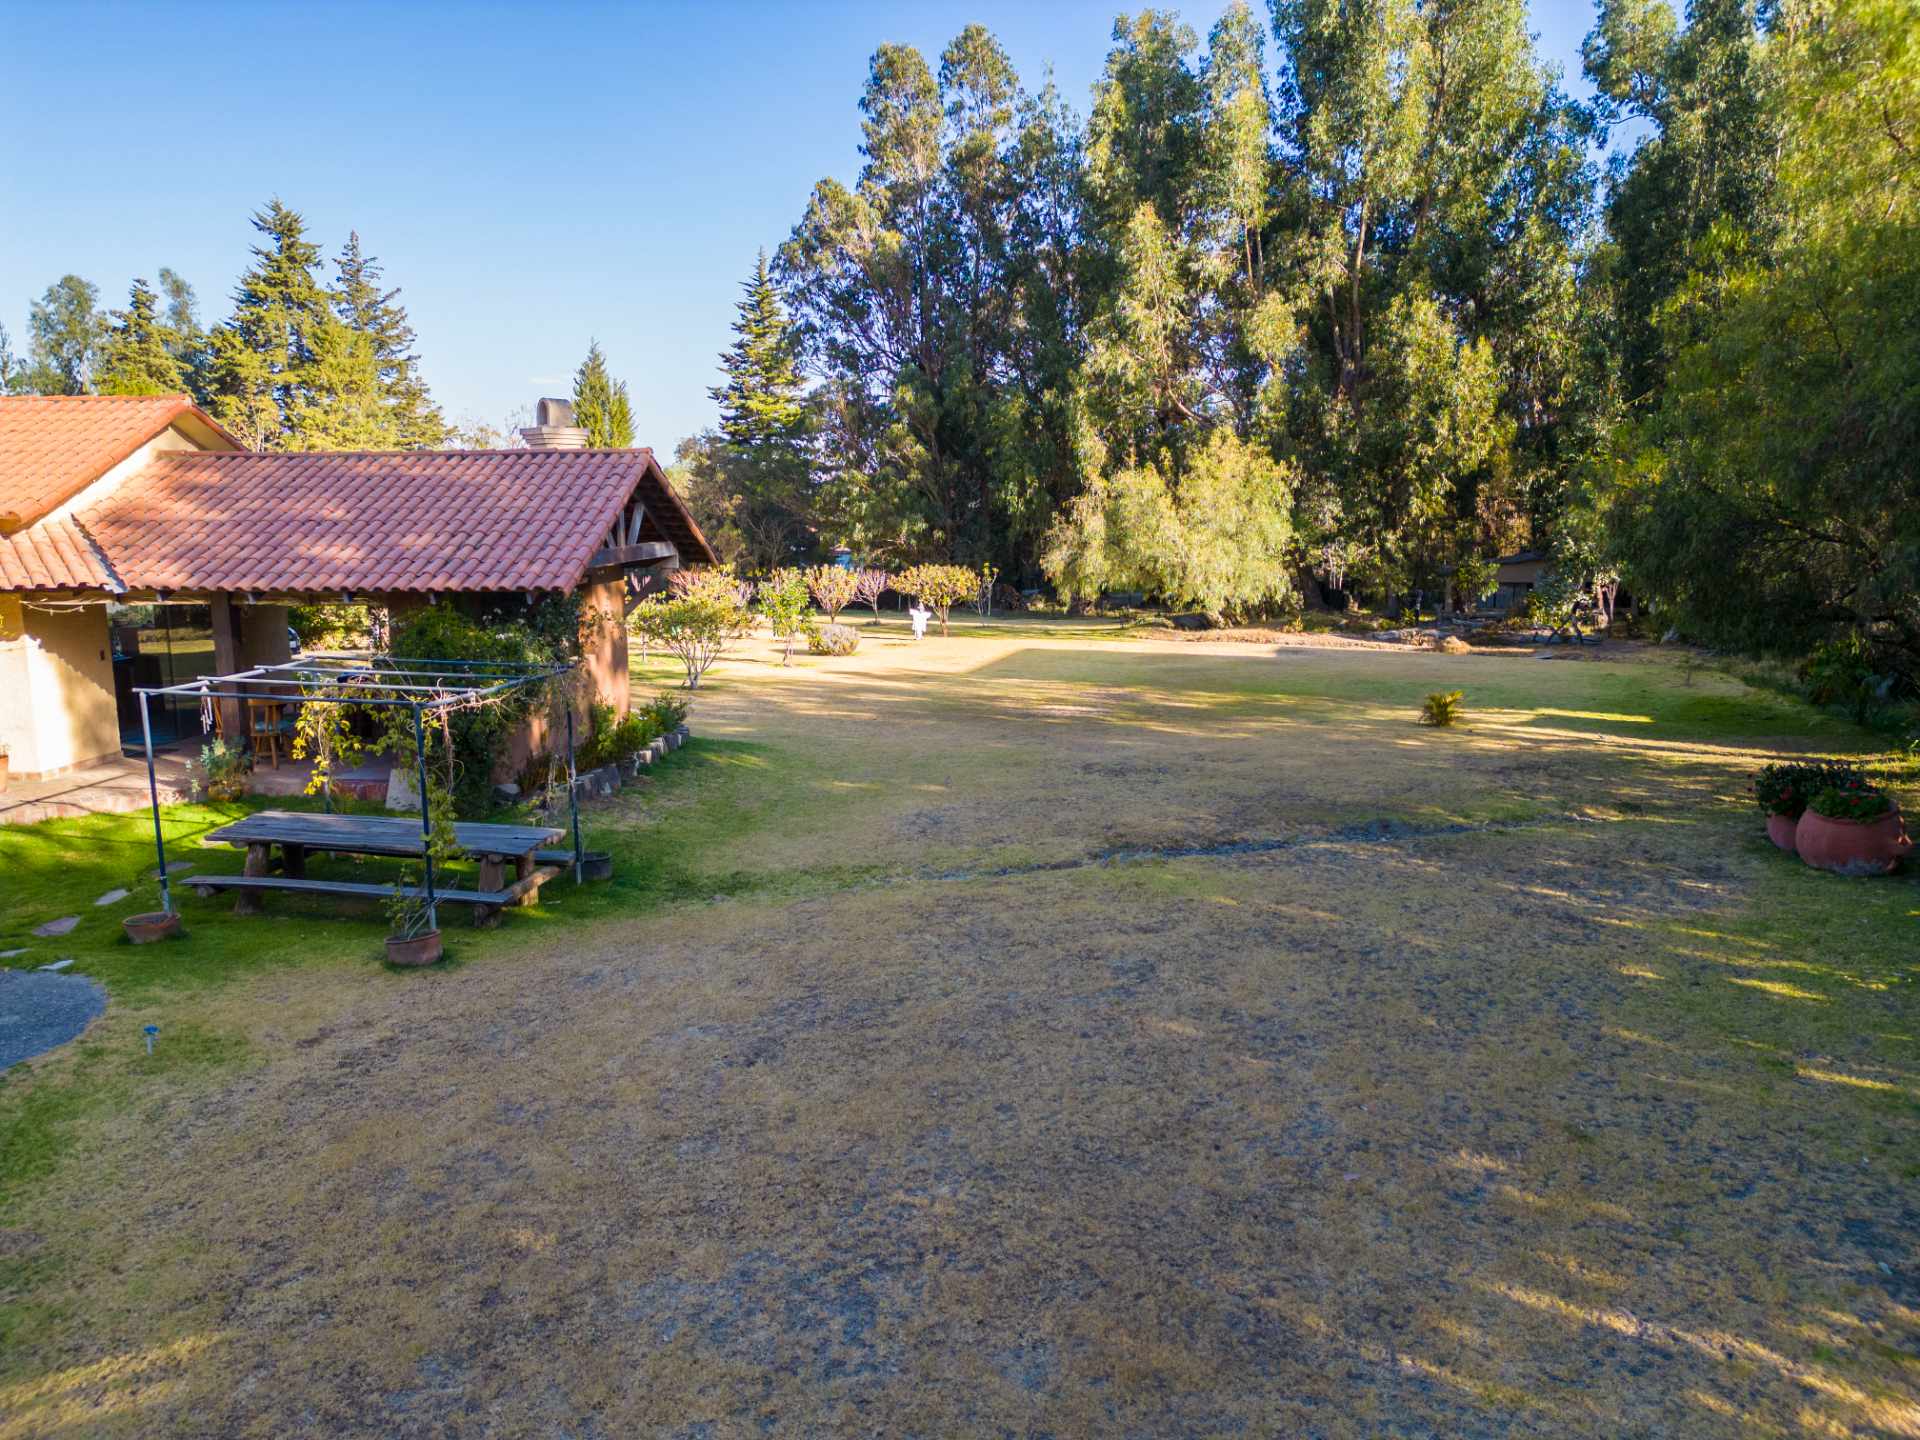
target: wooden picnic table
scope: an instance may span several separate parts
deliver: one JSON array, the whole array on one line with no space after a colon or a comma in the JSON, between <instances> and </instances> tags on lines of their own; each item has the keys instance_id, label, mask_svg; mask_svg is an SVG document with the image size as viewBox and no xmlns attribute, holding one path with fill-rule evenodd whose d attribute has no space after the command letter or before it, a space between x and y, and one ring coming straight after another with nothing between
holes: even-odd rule
<instances>
[{"instance_id":1,"label":"wooden picnic table","mask_svg":"<svg viewBox=\"0 0 1920 1440\"><path fill-rule=\"evenodd\" d=\"M187 883L207 895L218 889L237 889L236 913L255 913L259 907L257 892L272 889L360 896L390 895L393 887L356 882L315 881L305 878L306 857L313 851L414 858L424 855L424 838L416 818L273 811L260 811L211 833L206 839L246 848L247 856L241 876L197 875ZM539 864L559 853L540 849L567 834L557 827L455 822L454 835L463 852L481 861L477 889L435 889L436 901L473 904L480 924L494 919L503 906L533 903L541 883L560 874L560 866ZM281 851L281 876L272 876L274 847ZM505 872L511 862L515 878L508 883Z\"/></svg>"}]
</instances>

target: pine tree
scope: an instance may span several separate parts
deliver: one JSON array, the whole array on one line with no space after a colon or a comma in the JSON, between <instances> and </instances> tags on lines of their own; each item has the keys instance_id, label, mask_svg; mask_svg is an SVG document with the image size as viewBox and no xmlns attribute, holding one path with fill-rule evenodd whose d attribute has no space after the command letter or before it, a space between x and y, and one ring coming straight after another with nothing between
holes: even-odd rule
<instances>
[{"instance_id":1,"label":"pine tree","mask_svg":"<svg viewBox=\"0 0 1920 1440\"><path fill-rule=\"evenodd\" d=\"M311 398L307 392L316 336L334 320L326 294L314 272L320 261L320 248L305 238L304 220L275 198L252 221L265 240L253 248L255 261L237 285L233 316L214 333L211 344L215 414L241 441L256 449L295 448L290 418L297 409L311 422Z\"/></svg>"},{"instance_id":2,"label":"pine tree","mask_svg":"<svg viewBox=\"0 0 1920 1440\"><path fill-rule=\"evenodd\" d=\"M806 489L810 475L810 419L798 357L797 337L770 274L764 250L736 305L735 342L720 356L726 383L708 392L720 407L720 461L727 487L735 498L732 516L755 565L776 566L792 564L796 546L806 544Z\"/></svg>"},{"instance_id":3,"label":"pine tree","mask_svg":"<svg viewBox=\"0 0 1920 1440\"><path fill-rule=\"evenodd\" d=\"M109 395L172 395L187 391L187 377L176 352L176 343L170 327L158 315L158 295L144 278L136 278L131 284L127 309L110 311L112 323L101 344L94 380L97 393Z\"/></svg>"},{"instance_id":4,"label":"pine tree","mask_svg":"<svg viewBox=\"0 0 1920 1440\"><path fill-rule=\"evenodd\" d=\"M576 373L573 392L576 423L586 430L591 448L621 448L633 446L635 434L628 391L625 382L614 380L609 372L604 354L594 340L585 360Z\"/></svg>"},{"instance_id":5,"label":"pine tree","mask_svg":"<svg viewBox=\"0 0 1920 1440\"><path fill-rule=\"evenodd\" d=\"M720 432L727 443L744 453L760 453L772 449L792 450L803 440L805 429L804 385L798 365L796 338L770 274L764 249L759 255L754 275L742 285L744 296L736 305L739 315L732 328L737 338L720 360L728 382L709 391L721 410Z\"/></svg>"},{"instance_id":6,"label":"pine tree","mask_svg":"<svg viewBox=\"0 0 1920 1440\"><path fill-rule=\"evenodd\" d=\"M308 451L390 449L397 445L395 416L383 388L379 361L372 338L337 319L320 324L312 334L310 356L294 399L289 408L285 448Z\"/></svg>"},{"instance_id":7,"label":"pine tree","mask_svg":"<svg viewBox=\"0 0 1920 1440\"><path fill-rule=\"evenodd\" d=\"M384 421L383 443L405 448L432 448L444 443L450 430L418 370L418 358L412 349L416 338L404 306L395 303L400 290L382 288L383 273L376 258L363 254L358 232L352 232L336 261L337 281L333 294L334 313L345 326L368 339L376 364Z\"/></svg>"}]
</instances>

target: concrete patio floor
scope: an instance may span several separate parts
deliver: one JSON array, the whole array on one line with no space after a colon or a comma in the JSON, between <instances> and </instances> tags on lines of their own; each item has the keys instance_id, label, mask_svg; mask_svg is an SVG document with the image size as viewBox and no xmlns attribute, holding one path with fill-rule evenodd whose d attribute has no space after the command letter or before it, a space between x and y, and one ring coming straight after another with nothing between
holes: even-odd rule
<instances>
[{"instance_id":1,"label":"concrete patio floor","mask_svg":"<svg viewBox=\"0 0 1920 1440\"><path fill-rule=\"evenodd\" d=\"M77 818L92 814L129 812L147 807L151 801L144 759L120 756L59 776L33 781L13 780L0 795L0 824L29 824L51 819ZM162 804L180 803L188 799L191 788L190 763L185 753L156 755L156 775Z\"/></svg>"}]
</instances>

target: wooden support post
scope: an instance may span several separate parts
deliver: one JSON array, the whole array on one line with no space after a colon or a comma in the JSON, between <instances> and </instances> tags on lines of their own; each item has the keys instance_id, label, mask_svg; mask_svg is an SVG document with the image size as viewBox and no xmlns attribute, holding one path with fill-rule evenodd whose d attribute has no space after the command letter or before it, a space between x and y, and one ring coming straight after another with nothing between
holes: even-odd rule
<instances>
[{"instance_id":1,"label":"wooden support post","mask_svg":"<svg viewBox=\"0 0 1920 1440\"><path fill-rule=\"evenodd\" d=\"M271 845L267 843L255 842L249 843L242 873L251 877L267 875L270 869ZM258 892L243 888L237 893L234 913L238 915L250 915L259 913L261 908Z\"/></svg>"},{"instance_id":2,"label":"wooden support post","mask_svg":"<svg viewBox=\"0 0 1920 1440\"><path fill-rule=\"evenodd\" d=\"M232 675L246 668L242 663L238 613L227 595L215 595L210 602L210 610L214 657L213 674ZM239 748L247 744L248 722L244 702L238 699L218 698L213 702L219 709L221 731L229 746Z\"/></svg>"}]
</instances>

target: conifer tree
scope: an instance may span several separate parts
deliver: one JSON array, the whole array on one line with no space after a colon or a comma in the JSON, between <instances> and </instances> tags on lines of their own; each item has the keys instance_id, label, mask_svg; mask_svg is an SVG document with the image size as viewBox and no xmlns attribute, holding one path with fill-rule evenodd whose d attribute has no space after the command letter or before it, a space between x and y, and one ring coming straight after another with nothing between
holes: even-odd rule
<instances>
[{"instance_id":1,"label":"conifer tree","mask_svg":"<svg viewBox=\"0 0 1920 1440\"><path fill-rule=\"evenodd\" d=\"M382 288L383 273L376 258L364 254L358 232L351 233L336 262L337 280L332 299L337 318L350 330L366 338L375 360L384 421L380 443L403 448L432 448L445 442L449 428L418 370L418 356L412 352L416 336L404 307L396 302L400 290Z\"/></svg>"},{"instance_id":2,"label":"conifer tree","mask_svg":"<svg viewBox=\"0 0 1920 1440\"><path fill-rule=\"evenodd\" d=\"M739 317L732 326L737 339L722 356L721 364L728 382L709 391L721 410L720 431L726 442L745 454L777 450L791 452L803 442L805 430L804 386L798 364L796 338L770 275L765 250L760 251L753 276L741 285L745 295L736 305Z\"/></svg>"},{"instance_id":3,"label":"conifer tree","mask_svg":"<svg viewBox=\"0 0 1920 1440\"><path fill-rule=\"evenodd\" d=\"M573 393L576 423L588 433L591 448L624 448L634 444L634 427L626 382L614 380L609 371L604 354L595 340L576 374Z\"/></svg>"},{"instance_id":4,"label":"conifer tree","mask_svg":"<svg viewBox=\"0 0 1920 1440\"><path fill-rule=\"evenodd\" d=\"M727 487L735 498L731 515L755 564L773 567L791 563L795 546L807 543L805 516L810 475L810 419L798 357L798 339L772 279L764 250L736 305L735 341L720 358L726 383L709 391L720 408L719 440Z\"/></svg>"},{"instance_id":5,"label":"conifer tree","mask_svg":"<svg viewBox=\"0 0 1920 1440\"><path fill-rule=\"evenodd\" d=\"M237 284L234 315L214 333L211 344L215 414L234 435L253 448L293 448L297 438L291 432L291 416L297 409L310 421L313 413L307 392L316 336L334 320L327 296L315 272L320 262L320 248L306 238L303 218L274 198L252 221L264 239L252 249L255 260Z\"/></svg>"},{"instance_id":6,"label":"conifer tree","mask_svg":"<svg viewBox=\"0 0 1920 1440\"><path fill-rule=\"evenodd\" d=\"M96 393L111 395L166 395L183 393L188 389L186 374L179 360L171 328L158 316L158 295L144 278L136 278L131 284L127 309L110 311L112 322L101 344L95 376Z\"/></svg>"}]
</instances>

